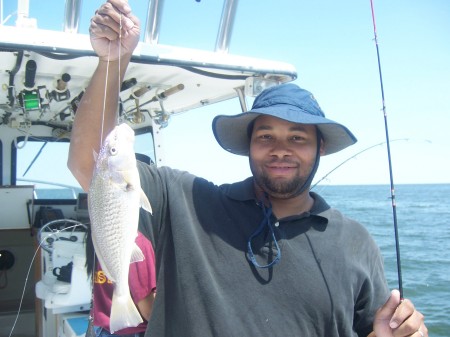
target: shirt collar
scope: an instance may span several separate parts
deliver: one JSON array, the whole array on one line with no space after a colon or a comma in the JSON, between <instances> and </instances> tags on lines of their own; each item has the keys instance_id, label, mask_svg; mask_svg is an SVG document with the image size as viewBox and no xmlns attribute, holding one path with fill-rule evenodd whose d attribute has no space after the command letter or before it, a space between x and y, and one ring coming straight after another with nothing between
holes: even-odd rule
<instances>
[{"instance_id":1,"label":"shirt collar","mask_svg":"<svg viewBox=\"0 0 450 337\"><path fill-rule=\"evenodd\" d=\"M220 186L226 195L232 199L239 201L251 201L256 200L256 198L254 190L253 177L250 177L242 181L230 184L225 184ZM314 192L310 192L310 193L314 200L314 203L309 213L312 215L318 215L331 208L327 203L321 196Z\"/></svg>"}]
</instances>

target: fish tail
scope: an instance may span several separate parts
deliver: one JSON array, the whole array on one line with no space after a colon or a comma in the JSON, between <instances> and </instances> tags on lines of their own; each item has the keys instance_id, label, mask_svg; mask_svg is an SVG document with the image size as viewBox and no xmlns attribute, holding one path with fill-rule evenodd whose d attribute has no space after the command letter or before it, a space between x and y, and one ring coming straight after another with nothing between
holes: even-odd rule
<instances>
[{"instance_id":1,"label":"fish tail","mask_svg":"<svg viewBox=\"0 0 450 337\"><path fill-rule=\"evenodd\" d=\"M131 297L130 293L128 292L124 295L119 295L114 291L112 299L112 302L110 318L110 332L113 333L124 328L129 327L135 327L144 321L143 320Z\"/></svg>"}]
</instances>

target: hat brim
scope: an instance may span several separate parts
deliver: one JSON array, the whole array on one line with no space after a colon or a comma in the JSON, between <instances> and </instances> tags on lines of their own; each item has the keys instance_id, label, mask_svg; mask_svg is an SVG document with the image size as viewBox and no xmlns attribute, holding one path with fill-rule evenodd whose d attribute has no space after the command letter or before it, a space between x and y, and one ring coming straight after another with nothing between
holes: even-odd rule
<instances>
[{"instance_id":1,"label":"hat brim","mask_svg":"<svg viewBox=\"0 0 450 337\"><path fill-rule=\"evenodd\" d=\"M321 132L324 142L324 155L332 154L356 143L357 139L345 126L324 117L302 112L297 109L291 109L280 106L276 107L272 107L255 109L241 114L232 116L226 115L219 115L214 118L212 125L214 135L219 145L227 151L238 155L249 156L250 141L248 135L248 128L251 122L261 115L269 115L286 120L290 122L303 124L316 125Z\"/></svg>"}]
</instances>

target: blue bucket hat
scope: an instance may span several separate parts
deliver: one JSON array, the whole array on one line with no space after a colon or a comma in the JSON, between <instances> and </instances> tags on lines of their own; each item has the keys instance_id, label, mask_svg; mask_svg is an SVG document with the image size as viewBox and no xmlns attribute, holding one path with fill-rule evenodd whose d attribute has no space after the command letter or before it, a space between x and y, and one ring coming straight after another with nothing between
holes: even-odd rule
<instances>
[{"instance_id":1,"label":"blue bucket hat","mask_svg":"<svg viewBox=\"0 0 450 337\"><path fill-rule=\"evenodd\" d=\"M357 142L356 137L344 126L336 122L326 118L318 103L310 92L301 88L294 84L289 83L274 86L266 89L257 96L254 102L251 110L234 116L224 115L219 115L214 118L212 125L214 135L220 146L226 150L234 154L247 156L249 153L250 141L248 133L249 126L259 115L267 115L276 117L291 122L305 124L316 125L323 137L325 155L337 152Z\"/></svg>"}]
</instances>

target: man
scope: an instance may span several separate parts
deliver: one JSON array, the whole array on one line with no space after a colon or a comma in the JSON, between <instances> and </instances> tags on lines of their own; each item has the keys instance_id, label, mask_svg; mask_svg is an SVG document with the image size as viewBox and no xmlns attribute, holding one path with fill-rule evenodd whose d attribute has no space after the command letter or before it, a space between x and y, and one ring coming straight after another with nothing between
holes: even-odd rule
<instances>
[{"instance_id":1,"label":"man","mask_svg":"<svg viewBox=\"0 0 450 337\"><path fill-rule=\"evenodd\" d=\"M223 148L235 154L248 155L253 176L242 182L218 186L185 172L139 164L141 183L153 206L153 216L141 212L141 228L146 227L155 241L158 292L146 336L310 336L427 336L427 329L420 314L408 299L401 302L396 290L389 296L379 250L365 229L330 207L319 195L308 192L321 156L336 152L354 143L356 139L347 128L324 117L321 109L310 93L291 84L269 88L257 97L250 112L234 116L217 116L212 124L215 137ZM112 0L100 8L91 21L90 31L92 44L99 57L99 64L77 112L72 133L68 167L86 191L89 187L93 169L92 149L98 150L103 107L106 103L104 126L107 131L113 129L116 118L119 68L122 78L139 38L139 23L124 0ZM102 100L108 70L107 99ZM122 28L121 40L117 39L120 24Z\"/></svg>"}]
</instances>

